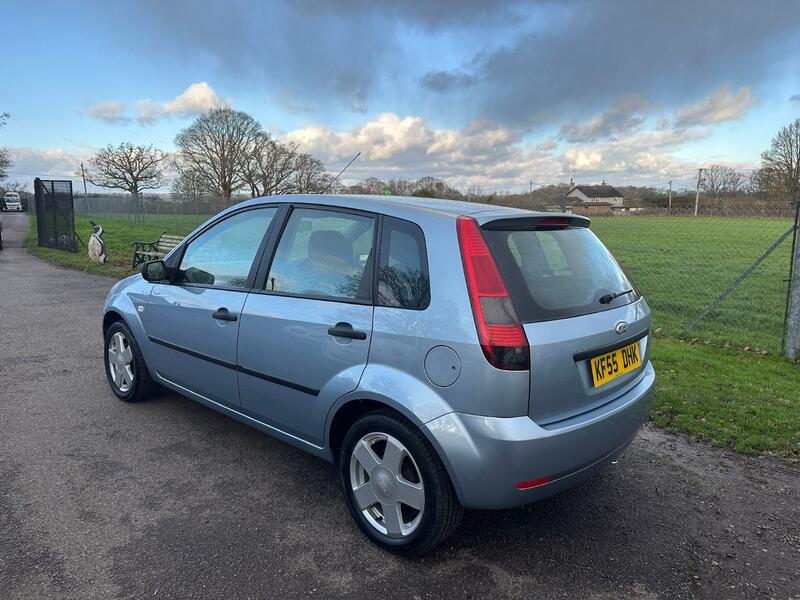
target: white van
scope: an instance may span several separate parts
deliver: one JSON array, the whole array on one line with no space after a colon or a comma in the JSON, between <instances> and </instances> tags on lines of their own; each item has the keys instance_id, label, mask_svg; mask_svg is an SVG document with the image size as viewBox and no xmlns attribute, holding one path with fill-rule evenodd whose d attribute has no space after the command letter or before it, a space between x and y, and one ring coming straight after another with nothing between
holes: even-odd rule
<instances>
[{"instance_id":1,"label":"white van","mask_svg":"<svg viewBox=\"0 0 800 600\"><path fill-rule=\"evenodd\" d=\"M11 211L22 211L22 205L20 197L18 192L9 191L5 193L3 200L4 210Z\"/></svg>"}]
</instances>

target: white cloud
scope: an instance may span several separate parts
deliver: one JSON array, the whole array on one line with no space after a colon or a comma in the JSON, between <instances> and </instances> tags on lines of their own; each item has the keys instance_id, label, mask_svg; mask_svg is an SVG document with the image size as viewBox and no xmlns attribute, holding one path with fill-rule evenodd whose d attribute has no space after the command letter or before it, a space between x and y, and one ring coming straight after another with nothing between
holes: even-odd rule
<instances>
[{"instance_id":1,"label":"white cloud","mask_svg":"<svg viewBox=\"0 0 800 600\"><path fill-rule=\"evenodd\" d=\"M178 96L172 100L157 104L149 100L138 100L137 105L138 114L137 119L140 123L149 124L161 116L172 115L184 117L191 116L216 108L230 107L234 102L232 98L222 99L206 81L191 84L191 85Z\"/></svg>"},{"instance_id":2,"label":"white cloud","mask_svg":"<svg viewBox=\"0 0 800 600\"><path fill-rule=\"evenodd\" d=\"M174 114L182 116L193 115L199 113L204 112L213 108L222 108L231 106L234 103L232 99L221 99L212 87L207 82L204 81L192 84L182 93L173 100L166 102L161 105L162 112L166 114Z\"/></svg>"},{"instance_id":3,"label":"white cloud","mask_svg":"<svg viewBox=\"0 0 800 600\"><path fill-rule=\"evenodd\" d=\"M117 101L103 101L91 105L86 109L86 113L90 116L101 121L114 124L119 124L129 122L130 118L126 114L127 110L124 103Z\"/></svg>"},{"instance_id":4,"label":"white cloud","mask_svg":"<svg viewBox=\"0 0 800 600\"><path fill-rule=\"evenodd\" d=\"M13 162L8 179L23 182L28 182L31 190L34 177L73 179L76 171L80 169L80 164L88 159L92 152L73 152L60 148L52 148L42 149L27 147L10 147L10 154Z\"/></svg>"},{"instance_id":5,"label":"white cloud","mask_svg":"<svg viewBox=\"0 0 800 600\"><path fill-rule=\"evenodd\" d=\"M717 124L743 118L755 102L749 87L744 86L735 92L726 84L717 89L709 96L695 103L678 107L675 112L675 127L683 127L701 125Z\"/></svg>"},{"instance_id":6,"label":"white cloud","mask_svg":"<svg viewBox=\"0 0 800 600\"><path fill-rule=\"evenodd\" d=\"M430 174L448 179L453 185L464 185L483 180L508 177L510 173L516 175L519 169L518 164L525 160L523 148L518 147L519 135L510 129L486 123L474 123L462 129L443 129L432 127L424 118L417 116L401 117L393 113L384 113L347 131L339 131L314 125L289 132L286 139L298 143L302 150L318 156L332 169L345 164L359 151L363 154L348 172L350 181L370 175L385 177L417 177Z\"/></svg>"},{"instance_id":7,"label":"white cloud","mask_svg":"<svg viewBox=\"0 0 800 600\"><path fill-rule=\"evenodd\" d=\"M136 102L137 114L137 119L140 124L152 124L162 113L162 112L159 106L149 100L140 100Z\"/></svg>"},{"instance_id":8,"label":"white cloud","mask_svg":"<svg viewBox=\"0 0 800 600\"><path fill-rule=\"evenodd\" d=\"M190 85L174 99L159 103L146 99L138 100L135 104L137 121L142 124L150 124L160 117L172 115L182 117L189 117L216 108L233 107L234 100L230 98L222 99L207 81L201 81ZM87 115L102 121L119 124L129 122L131 118L124 103L117 101L104 101L90 105L86 110Z\"/></svg>"},{"instance_id":9,"label":"white cloud","mask_svg":"<svg viewBox=\"0 0 800 600\"><path fill-rule=\"evenodd\" d=\"M675 152L690 143L708 136L708 130L700 128L688 128L686 129L662 129L642 130L620 138L593 144L576 145L566 150L561 157L564 172L574 172L582 178L612 178L616 175L619 184L647 184L690 176L697 165L675 155Z\"/></svg>"},{"instance_id":10,"label":"white cloud","mask_svg":"<svg viewBox=\"0 0 800 600\"><path fill-rule=\"evenodd\" d=\"M551 138L524 142L519 132L496 124L474 123L462 129L437 128L421 117L384 113L349 130L340 131L314 125L289 132L286 138L299 144L302 150L318 156L333 171L348 162L359 150L363 154L344 177L349 183L371 175L383 178L415 178L425 175L437 176L462 189L474 185L490 188L527 189L529 181L556 183L565 181L574 173L582 180L608 179L620 184L647 184L691 177L697 165L678 156L677 152L693 142L708 136L711 130L705 127L665 128L656 119L658 127L647 127L647 120L628 133L617 132L608 139L584 143L557 143Z\"/></svg>"}]
</instances>

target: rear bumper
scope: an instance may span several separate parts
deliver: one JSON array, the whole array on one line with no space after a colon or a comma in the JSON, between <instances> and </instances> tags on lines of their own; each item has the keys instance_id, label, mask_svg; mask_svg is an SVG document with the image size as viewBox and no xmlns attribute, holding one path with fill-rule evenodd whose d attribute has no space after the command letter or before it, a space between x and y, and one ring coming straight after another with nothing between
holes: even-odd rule
<instances>
[{"instance_id":1,"label":"rear bumper","mask_svg":"<svg viewBox=\"0 0 800 600\"><path fill-rule=\"evenodd\" d=\"M639 383L617 399L597 409L544 429L528 417L497 418L455 413L450 413L426 423L428 434L445 462L460 500L466 508L485 509L509 508L533 502L568 488L594 474L620 454L633 438L646 419L652 402L655 371L649 362ZM515 483L540 479L548 477L550 482L520 491Z\"/></svg>"}]
</instances>

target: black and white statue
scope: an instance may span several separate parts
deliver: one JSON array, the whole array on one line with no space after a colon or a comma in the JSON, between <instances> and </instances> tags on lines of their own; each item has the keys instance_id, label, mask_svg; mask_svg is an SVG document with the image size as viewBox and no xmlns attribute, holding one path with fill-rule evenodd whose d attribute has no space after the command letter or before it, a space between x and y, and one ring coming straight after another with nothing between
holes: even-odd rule
<instances>
[{"instance_id":1,"label":"black and white statue","mask_svg":"<svg viewBox=\"0 0 800 600\"><path fill-rule=\"evenodd\" d=\"M106 252L104 240L102 239L103 229L100 225L90 220L92 227L92 232L88 244L88 255L90 260L97 263L104 264L106 261Z\"/></svg>"}]
</instances>

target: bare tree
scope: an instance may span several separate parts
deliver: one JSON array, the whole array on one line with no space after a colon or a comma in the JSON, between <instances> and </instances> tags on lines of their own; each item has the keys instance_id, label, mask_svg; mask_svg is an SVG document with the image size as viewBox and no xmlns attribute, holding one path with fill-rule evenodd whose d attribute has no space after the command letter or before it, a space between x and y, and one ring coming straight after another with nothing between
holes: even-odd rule
<instances>
[{"instance_id":1,"label":"bare tree","mask_svg":"<svg viewBox=\"0 0 800 600\"><path fill-rule=\"evenodd\" d=\"M8 174L9 169L13 166L13 162L10 156L10 152L8 148L0 147L0 180L5 178Z\"/></svg>"},{"instance_id":2,"label":"bare tree","mask_svg":"<svg viewBox=\"0 0 800 600\"><path fill-rule=\"evenodd\" d=\"M747 193L765 199L771 196L780 194L783 192L781 183L772 170L767 168L762 167L753 171L749 176L743 188Z\"/></svg>"},{"instance_id":3,"label":"bare tree","mask_svg":"<svg viewBox=\"0 0 800 600\"><path fill-rule=\"evenodd\" d=\"M701 186L702 190L712 197L719 197L726 194L734 193L741 190L743 183L743 176L733 168L717 164L713 164L704 170Z\"/></svg>"},{"instance_id":4,"label":"bare tree","mask_svg":"<svg viewBox=\"0 0 800 600\"><path fill-rule=\"evenodd\" d=\"M328 175L322 162L308 154L299 154L295 161L295 170L293 176L293 191L297 193L317 193L321 192L327 188L331 178Z\"/></svg>"},{"instance_id":5,"label":"bare tree","mask_svg":"<svg viewBox=\"0 0 800 600\"><path fill-rule=\"evenodd\" d=\"M209 190L204 187L205 178L191 168L186 168L177 161L172 160L172 170L177 174L173 180L170 187L172 193L182 199L195 201L209 194Z\"/></svg>"},{"instance_id":6,"label":"bare tree","mask_svg":"<svg viewBox=\"0 0 800 600\"><path fill-rule=\"evenodd\" d=\"M201 115L187 128L179 132L175 139L177 148L176 161L186 171L191 171L201 178L203 187L219 195L228 203L232 194L247 185L248 166L252 158L256 146L263 141L263 132L260 124L247 113L227 108L211 110Z\"/></svg>"},{"instance_id":7,"label":"bare tree","mask_svg":"<svg viewBox=\"0 0 800 600\"><path fill-rule=\"evenodd\" d=\"M142 214L140 193L144 190L161 188L164 184L164 165L167 155L151 145L145 146L124 142L116 146L110 145L101 149L89 160L86 172L86 180L99 187L124 190L131 194L136 215ZM81 172L77 171L76 176L81 176Z\"/></svg>"},{"instance_id":8,"label":"bare tree","mask_svg":"<svg viewBox=\"0 0 800 600\"><path fill-rule=\"evenodd\" d=\"M0 180L5 178L8 174L8 171L13 164L10 155L9 149L4 147L0 147ZM10 116L8 112L0 113L0 128L3 127Z\"/></svg>"},{"instance_id":9,"label":"bare tree","mask_svg":"<svg viewBox=\"0 0 800 600\"><path fill-rule=\"evenodd\" d=\"M293 177L302 163L296 144L292 142L286 142L282 143L275 140L270 140L266 147L259 164L259 171L264 195L272 195L288 193L294 191Z\"/></svg>"},{"instance_id":10,"label":"bare tree","mask_svg":"<svg viewBox=\"0 0 800 600\"><path fill-rule=\"evenodd\" d=\"M28 184L24 182L14 181L4 181L0 186L4 192L11 191L21 193L26 193L29 191Z\"/></svg>"},{"instance_id":11,"label":"bare tree","mask_svg":"<svg viewBox=\"0 0 800 600\"><path fill-rule=\"evenodd\" d=\"M800 119L796 119L788 125L781 128L772 140L769 148L761 154L762 168L775 177L776 183L782 191L794 199L800 197Z\"/></svg>"},{"instance_id":12,"label":"bare tree","mask_svg":"<svg viewBox=\"0 0 800 600\"><path fill-rule=\"evenodd\" d=\"M298 166L298 156L297 145L292 142L280 142L271 138L268 133L263 132L252 148L252 152L243 172L252 197L290 193L295 191L293 177L296 173Z\"/></svg>"}]
</instances>

